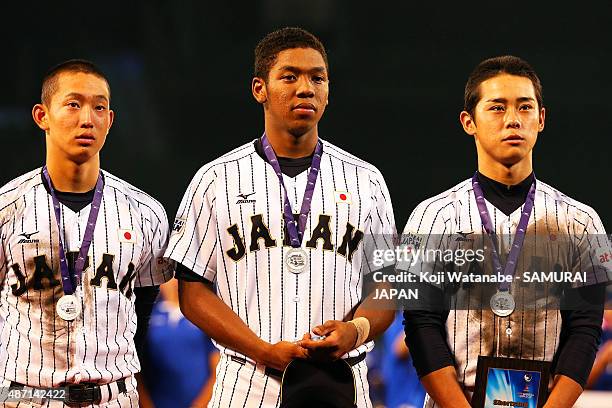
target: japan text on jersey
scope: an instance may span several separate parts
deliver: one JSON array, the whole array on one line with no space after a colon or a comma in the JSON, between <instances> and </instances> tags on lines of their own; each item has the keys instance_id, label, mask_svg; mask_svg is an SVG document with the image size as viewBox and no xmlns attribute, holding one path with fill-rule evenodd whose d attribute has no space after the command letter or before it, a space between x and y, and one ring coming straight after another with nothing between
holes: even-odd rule
<instances>
[{"instance_id":1,"label":"japan text on jersey","mask_svg":"<svg viewBox=\"0 0 612 408\"><path fill-rule=\"evenodd\" d=\"M81 280L74 295L81 303L81 312L74 321L65 321L56 313L56 303L64 295L59 268L59 233L63 239L70 268L74 265L90 210L90 205L76 213L62 204L59 232L51 197L42 182L41 169L36 169L10 182L0 189L0 270L2 281L0 296L0 312L5 321L1 336L0 357L0 377L28 385L55 386L63 382L112 382L139 371L140 366L134 347L133 337L136 329L133 288L137 286L159 285L172 277L171 265L162 258L168 240L168 222L163 207L150 196L105 171L103 196L92 241Z\"/></svg>"},{"instance_id":2,"label":"japan text on jersey","mask_svg":"<svg viewBox=\"0 0 612 408\"><path fill-rule=\"evenodd\" d=\"M375 237L377 246L389 248L394 244L382 237L395 235L394 217L388 191L380 172L373 166L324 141L320 172L316 184L301 246L307 255L304 272L291 274L285 260L290 247L283 220L284 192L271 166L257 154L251 142L202 167L194 177L185 194L176 217L166 255L216 284L218 294L256 334L266 341L296 340L315 326L331 319L342 320L361 301L362 273L368 273L363 242L365 235ZM293 213L299 212L309 172L305 171L293 178L283 175ZM372 342L350 352L348 356L355 356L372 347Z\"/></svg>"}]
</instances>

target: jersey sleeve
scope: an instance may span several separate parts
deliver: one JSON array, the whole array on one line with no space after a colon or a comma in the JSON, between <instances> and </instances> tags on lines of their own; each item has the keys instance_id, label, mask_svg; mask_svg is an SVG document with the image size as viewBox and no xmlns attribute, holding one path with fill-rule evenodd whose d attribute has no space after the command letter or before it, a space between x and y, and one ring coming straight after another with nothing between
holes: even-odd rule
<instances>
[{"instance_id":1,"label":"jersey sleeve","mask_svg":"<svg viewBox=\"0 0 612 408\"><path fill-rule=\"evenodd\" d=\"M214 281L217 269L217 223L215 213L215 184L216 176L214 167L204 167L195 175L185 193L178 210L173 226L167 251L164 256L181 264L192 271L210 281Z\"/></svg>"},{"instance_id":2,"label":"jersey sleeve","mask_svg":"<svg viewBox=\"0 0 612 408\"><path fill-rule=\"evenodd\" d=\"M365 273L367 274L380 269L394 266L394 260L379 256L385 251L393 251L397 240L397 234L392 204L389 192L387 186L381 173L377 171L375 176L370 180L371 186L371 198L373 205L370 214L371 220L369 229L366 233L364 248L368 261L368 267Z\"/></svg>"},{"instance_id":3,"label":"jersey sleeve","mask_svg":"<svg viewBox=\"0 0 612 408\"><path fill-rule=\"evenodd\" d=\"M150 210L149 218L150 222L150 231L147 231L149 236L148 241L144 243L148 248L147 254L137 272L137 277L135 283L135 287L156 286L161 284L172 278L174 267L173 263L165 259L163 256L168 243L168 222L166 213L162 206L158 204L158 208ZM142 228L147 228L146 224Z\"/></svg>"},{"instance_id":4,"label":"jersey sleeve","mask_svg":"<svg viewBox=\"0 0 612 408\"><path fill-rule=\"evenodd\" d=\"M406 340L419 378L444 367L454 365L454 358L446 340L446 320L449 312L444 312L444 296L442 290L443 284L430 281L425 278L428 274L432 276L444 270L444 265L436 254L448 247L448 238L451 234L449 209L452 205L451 201L438 200L434 198L420 203L411 214L401 236L396 269L400 272L406 272L418 276L414 283L406 284L411 288L419 288L418 301L403 303Z\"/></svg>"},{"instance_id":5,"label":"jersey sleeve","mask_svg":"<svg viewBox=\"0 0 612 408\"><path fill-rule=\"evenodd\" d=\"M451 246L449 240L452 234L451 219L449 211L452 207L452 202L445 203L440 200L431 199L420 203L411 214L400 238L396 267L397 271L408 272L420 276L437 273L443 271L445 266L439 254Z\"/></svg>"},{"instance_id":6,"label":"jersey sleeve","mask_svg":"<svg viewBox=\"0 0 612 408\"><path fill-rule=\"evenodd\" d=\"M609 237L607 236L603 225L597 213L589 207L584 210L577 211L574 218L573 226L575 241L575 246L574 255L572 261L572 272L580 272L586 274L585 282L575 281L574 287L603 283L610 283L612 280L612 249Z\"/></svg>"}]
</instances>

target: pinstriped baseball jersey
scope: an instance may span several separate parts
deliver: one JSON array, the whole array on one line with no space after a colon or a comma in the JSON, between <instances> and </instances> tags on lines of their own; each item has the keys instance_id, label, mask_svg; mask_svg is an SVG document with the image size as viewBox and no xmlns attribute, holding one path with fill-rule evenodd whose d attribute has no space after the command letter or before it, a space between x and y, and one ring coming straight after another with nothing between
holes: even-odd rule
<instances>
[{"instance_id":1,"label":"pinstriped baseball jersey","mask_svg":"<svg viewBox=\"0 0 612 408\"><path fill-rule=\"evenodd\" d=\"M271 343L298 340L313 327L331 319L342 320L361 299L363 268L367 268L363 244L364 234L376 234L380 246L391 246L393 242L384 242L380 234L395 234L394 218L388 191L380 172L373 166L323 140L322 160L302 243L308 254L308 269L300 274L289 273L283 259L289 247L282 217L283 190L271 166L257 154L252 141L202 167L194 177L185 194L177 214L166 255L207 279L215 282L218 295L259 337ZM299 209L307 180L306 171L293 178L283 175L292 209ZM373 347L372 341L345 355L355 357ZM217 345L223 351L229 354L237 353Z\"/></svg>"},{"instance_id":2,"label":"pinstriped baseball jersey","mask_svg":"<svg viewBox=\"0 0 612 408\"><path fill-rule=\"evenodd\" d=\"M493 286L486 287L482 285L460 291L465 308L451 310L446 322L447 343L455 359L459 383L474 387L478 355L497 356L551 361L559 345L561 314L553 296L538 300L538 308L517 310L507 318L496 317L490 309L470 308L470 304L488 304L488 300L497 289ZM610 281L610 262L602 259L599 255L610 251L610 244L601 221L593 209L568 197L538 179L536 186L535 202L526 233L526 239L517 266L517 274L526 271L560 271L588 272L588 283ZM403 237L409 241L419 240L424 248L468 248L486 235L477 208L471 181L467 180L444 192L419 204L408 220ZM522 211L522 207L508 216L487 202L487 206L498 236L502 261L508 255ZM442 265L426 261L412 264L399 263L397 268L416 273L441 270ZM511 291L519 302L527 292L520 282L513 282ZM467 263L461 266L455 266L455 270L468 273L471 264ZM506 331L509 324L511 329L510 334Z\"/></svg>"},{"instance_id":3,"label":"pinstriped baseball jersey","mask_svg":"<svg viewBox=\"0 0 612 408\"><path fill-rule=\"evenodd\" d=\"M127 183L104 171L103 197L92 242L81 281L74 295L81 301L82 313L73 321L65 321L57 315L55 305L63 293L59 268L59 234L51 196L44 187L40 168L10 182L0 189L0 271L2 282L0 297L0 314L5 320L1 335L0 356L0 377L32 386L57 386L63 382L76 383L83 381L103 383L111 382L138 372L140 368L133 340L136 328L133 287L161 284L173 276L171 265L161 257L168 240L168 225L165 210L156 200ZM91 204L77 213L62 204L60 226L69 264L73 265L80 246Z\"/></svg>"}]
</instances>

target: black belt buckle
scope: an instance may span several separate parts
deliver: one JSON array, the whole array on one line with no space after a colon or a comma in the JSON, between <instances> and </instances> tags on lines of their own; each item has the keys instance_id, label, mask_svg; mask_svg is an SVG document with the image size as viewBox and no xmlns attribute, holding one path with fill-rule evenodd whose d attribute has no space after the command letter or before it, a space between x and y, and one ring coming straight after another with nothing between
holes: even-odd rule
<instances>
[{"instance_id":1,"label":"black belt buckle","mask_svg":"<svg viewBox=\"0 0 612 408\"><path fill-rule=\"evenodd\" d=\"M65 386L66 390L66 398L64 402L67 405L74 405L86 403L97 403L101 401L101 392L100 387L96 384L92 384L84 383L82 384L71 384Z\"/></svg>"}]
</instances>

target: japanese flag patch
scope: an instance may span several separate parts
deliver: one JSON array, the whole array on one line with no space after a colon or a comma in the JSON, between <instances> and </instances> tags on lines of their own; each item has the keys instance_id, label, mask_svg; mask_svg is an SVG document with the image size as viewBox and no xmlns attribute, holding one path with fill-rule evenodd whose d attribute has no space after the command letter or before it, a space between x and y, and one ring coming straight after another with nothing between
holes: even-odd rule
<instances>
[{"instance_id":1,"label":"japanese flag patch","mask_svg":"<svg viewBox=\"0 0 612 408\"><path fill-rule=\"evenodd\" d=\"M119 228L118 233L119 242L124 243L130 243L135 244L137 241L136 233L132 230L128 229L120 229Z\"/></svg>"},{"instance_id":2,"label":"japanese flag patch","mask_svg":"<svg viewBox=\"0 0 612 408\"><path fill-rule=\"evenodd\" d=\"M347 192L343 191L335 191L335 202L338 203L351 204L351 194Z\"/></svg>"}]
</instances>

